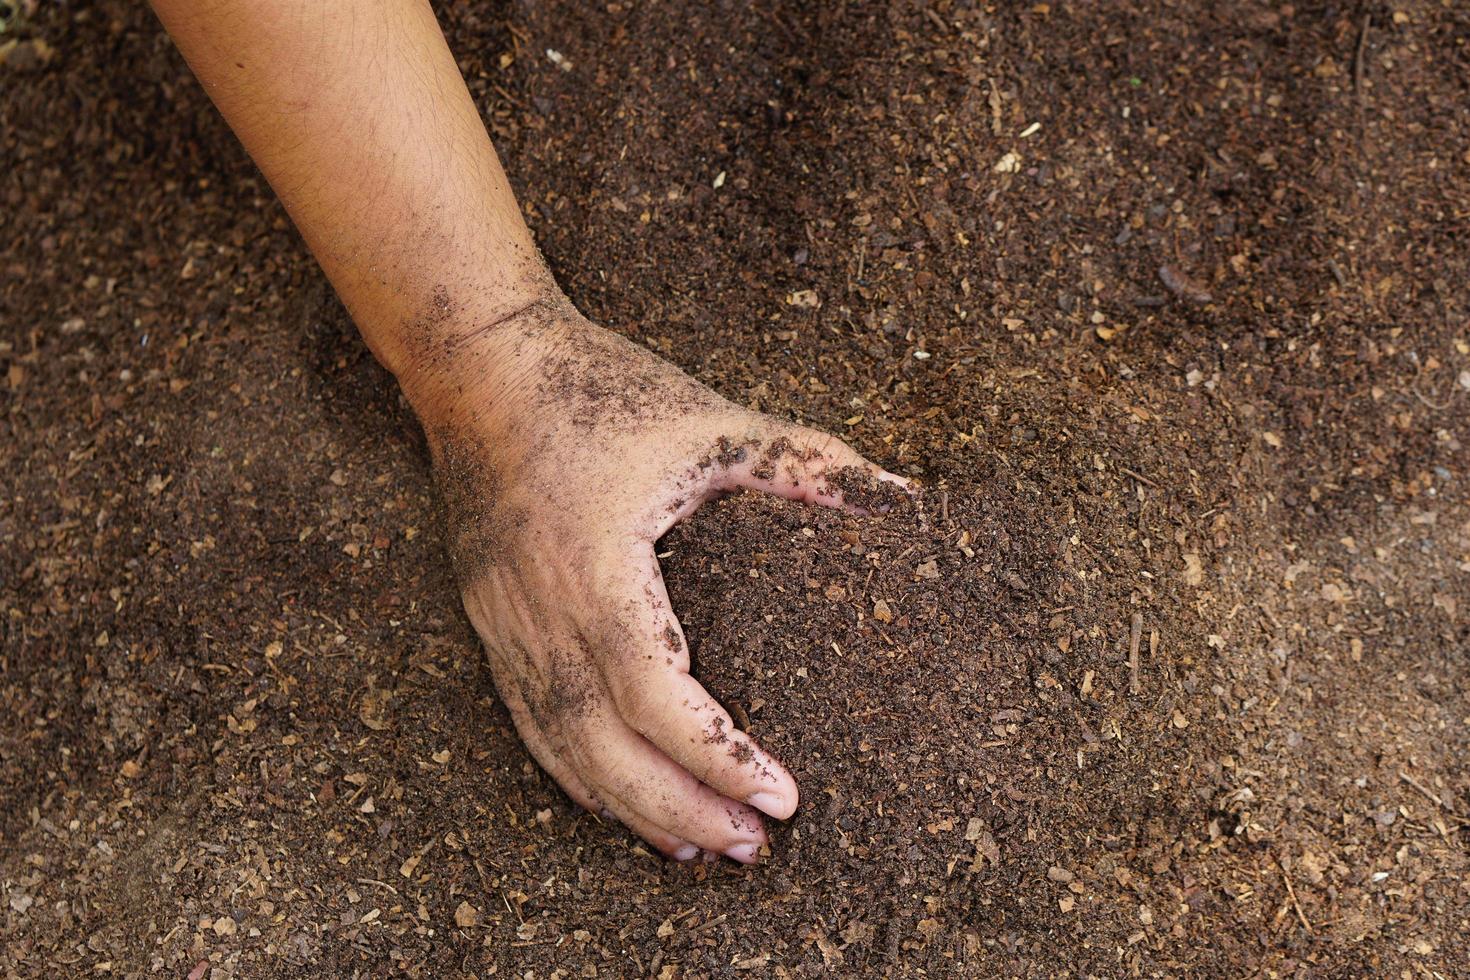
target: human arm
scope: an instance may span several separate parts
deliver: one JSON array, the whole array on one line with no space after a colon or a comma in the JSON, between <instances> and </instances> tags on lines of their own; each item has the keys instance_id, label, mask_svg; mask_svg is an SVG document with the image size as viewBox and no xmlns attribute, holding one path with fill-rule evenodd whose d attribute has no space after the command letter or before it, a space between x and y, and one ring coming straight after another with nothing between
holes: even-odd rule
<instances>
[{"instance_id":1,"label":"human arm","mask_svg":"<svg viewBox=\"0 0 1470 980\"><path fill-rule=\"evenodd\" d=\"M796 808L797 788L789 773L737 729L724 709L689 675L688 649L663 584L652 544L711 495L746 487L833 506L843 502L833 474L878 473L837 439L737 407L646 350L585 320L566 299L541 261L483 125L425 0L154 0L154 7L196 74L283 201L376 356L395 376L426 430L449 525L450 552L469 618L483 640L499 690L531 752L577 802L622 820L665 853L686 858L703 851L751 861L765 838L757 810L784 819Z\"/></svg>"}]
</instances>

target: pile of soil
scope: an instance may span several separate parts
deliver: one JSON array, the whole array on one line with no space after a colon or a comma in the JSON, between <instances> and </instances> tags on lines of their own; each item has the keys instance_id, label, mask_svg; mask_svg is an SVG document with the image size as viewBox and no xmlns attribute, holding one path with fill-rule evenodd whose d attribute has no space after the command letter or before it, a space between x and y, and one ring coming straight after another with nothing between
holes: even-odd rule
<instances>
[{"instance_id":1,"label":"pile of soil","mask_svg":"<svg viewBox=\"0 0 1470 980\"><path fill-rule=\"evenodd\" d=\"M77 5L19 4L0 50L0 405L0 961L9 976L175 976L1276 975L1470 976L1470 489L1470 235L1470 10L1429 0L1384 4L733 4L669 11L653 4L444 3L439 12L550 261L579 306L739 402L838 432L868 456L925 484L922 505L870 520L743 495L709 506L659 545L700 677L798 777L805 799L760 866L671 864L570 803L521 748L456 601L420 435L274 201L153 21L133 2Z\"/></svg>"}]
</instances>

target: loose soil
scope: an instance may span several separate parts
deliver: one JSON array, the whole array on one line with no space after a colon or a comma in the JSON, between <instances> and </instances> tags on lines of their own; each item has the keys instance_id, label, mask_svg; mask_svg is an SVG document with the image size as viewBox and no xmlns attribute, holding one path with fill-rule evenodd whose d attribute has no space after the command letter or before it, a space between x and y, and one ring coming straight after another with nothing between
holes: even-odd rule
<instances>
[{"instance_id":1,"label":"loose soil","mask_svg":"<svg viewBox=\"0 0 1470 980\"><path fill-rule=\"evenodd\" d=\"M121 1L20 6L0 68L0 473L0 964L9 976L1180 976L1470 976L1470 491L1464 420L1470 403L1470 10L1453 2L884 4L441 4L449 35L558 278L585 311L741 403L824 427L926 487L922 506L867 520L742 495L708 507L659 546L700 677L798 777L805 799L760 866L670 864L570 803L518 743L456 599L420 433L328 290L282 212L145 9Z\"/></svg>"}]
</instances>

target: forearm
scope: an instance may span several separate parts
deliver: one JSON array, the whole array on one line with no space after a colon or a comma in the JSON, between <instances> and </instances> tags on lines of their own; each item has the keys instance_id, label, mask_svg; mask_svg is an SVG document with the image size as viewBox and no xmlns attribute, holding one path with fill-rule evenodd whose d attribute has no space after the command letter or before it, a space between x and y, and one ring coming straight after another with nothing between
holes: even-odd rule
<instances>
[{"instance_id":1,"label":"forearm","mask_svg":"<svg viewBox=\"0 0 1470 980\"><path fill-rule=\"evenodd\" d=\"M489 324L541 298L552 288L489 138L426 0L152 0L152 5L194 72L285 205L376 356L406 384L420 370L426 346L444 341L436 332Z\"/></svg>"}]
</instances>

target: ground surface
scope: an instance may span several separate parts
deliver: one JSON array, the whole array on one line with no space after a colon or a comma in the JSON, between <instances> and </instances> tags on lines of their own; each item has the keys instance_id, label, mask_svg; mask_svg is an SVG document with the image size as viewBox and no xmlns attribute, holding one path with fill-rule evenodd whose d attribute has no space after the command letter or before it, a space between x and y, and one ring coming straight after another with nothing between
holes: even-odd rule
<instances>
[{"instance_id":1,"label":"ground surface","mask_svg":"<svg viewBox=\"0 0 1470 980\"><path fill-rule=\"evenodd\" d=\"M1470 11L1450 1L1397 3L713 4L453 3L442 13L550 261L580 306L739 401L843 433L864 453L930 486L923 510L871 523L747 498L721 502L664 542L665 566L704 680L798 775L806 801L760 867L670 865L572 806L520 748L454 597L418 433L264 186L140 4L24 4L0 80L0 967L7 976L297 976L1155 975L1470 976L1470 488L1465 419L1470 405Z\"/></svg>"}]
</instances>

